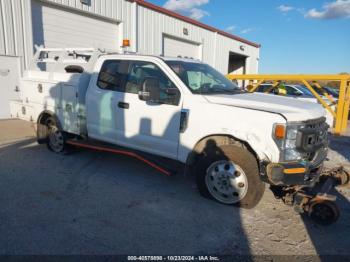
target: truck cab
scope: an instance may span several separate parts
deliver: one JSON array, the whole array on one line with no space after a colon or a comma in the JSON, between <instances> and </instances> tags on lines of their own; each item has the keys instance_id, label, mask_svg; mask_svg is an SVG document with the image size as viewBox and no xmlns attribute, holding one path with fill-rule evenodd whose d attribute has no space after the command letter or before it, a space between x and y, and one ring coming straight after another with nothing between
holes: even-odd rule
<instances>
[{"instance_id":1,"label":"truck cab","mask_svg":"<svg viewBox=\"0 0 350 262\"><path fill-rule=\"evenodd\" d=\"M326 112L320 105L290 98L257 93L248 93L239 89L236 85L210 66L197 60L130 54L105 54L92 55L87 59L87 53L74 51L73 56L64 48L61 53L68 57L81 57L79 63L70 59L49 59L55 65L49 72L43 71L28 72L22 82L23 99L17 102L23 110L23 103L34 108L32 118L38 125L38 143L47 143L49 148L58 154L65 150L67 140L72 139L97 140L132 150L171 159L189 167L195 176L199 191L204 196L226 204L249 208L254 207L262 197L266 183L281 187L296 185L313 187L317 181L327 153L328 142L327 135L328 126L325 121ZM37 55L37 61L44 60L48 57ZM32 90L41 91L38 95ZM16 104L12 107L16 112Z\"/></svg>"}]
</instances>

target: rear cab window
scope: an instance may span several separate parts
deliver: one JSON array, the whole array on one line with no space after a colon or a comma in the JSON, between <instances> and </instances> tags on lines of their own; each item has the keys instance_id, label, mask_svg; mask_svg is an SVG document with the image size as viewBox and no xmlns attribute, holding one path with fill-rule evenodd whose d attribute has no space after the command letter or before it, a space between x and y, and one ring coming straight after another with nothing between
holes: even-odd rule
<instances>
[{"instance_id":1,"label":"rear cab window","mask_svg":"<svg viewBox=\"0 0 350 262\"><path fill-rule=\"evenodd\" d=\"M128 61L120 60L106 60L103 64L100 71L97 82L97 86L101 89L105 90L122 91L123 91L123 87L126 76L127 76L129 64Z\"/></svg>"}]
</instances>

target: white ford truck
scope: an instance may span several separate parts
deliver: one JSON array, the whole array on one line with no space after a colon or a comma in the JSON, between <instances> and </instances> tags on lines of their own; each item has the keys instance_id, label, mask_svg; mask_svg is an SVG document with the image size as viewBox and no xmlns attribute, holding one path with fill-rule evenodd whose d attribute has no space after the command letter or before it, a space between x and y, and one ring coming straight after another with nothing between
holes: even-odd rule
<instances>
[{"instance_id":1,"label":"white ford truck","mask_svg":"<svg viewBox=\"0 0 350 262\"><path fill-rule=\"evenodd\" d=\"M328 126L325 122L326 111L318 104L298 101L294 99L259 93L246 93L210 66L195 60L130 54L103 53L90 49L40 49L36 53L32 70L26 71L20 85L21 101L11 101L12 116L36 122L38 143L46 143L52 151L59 153L65 151L67 139L96 140L132 150L163 157L185 164L194 172L200 193L219 202L247 208L254 207L262 197L266 183L277 186L313 186L317 180L323 163L326 157L328 144L327 133Z\"/></svg>"}]
</instances>

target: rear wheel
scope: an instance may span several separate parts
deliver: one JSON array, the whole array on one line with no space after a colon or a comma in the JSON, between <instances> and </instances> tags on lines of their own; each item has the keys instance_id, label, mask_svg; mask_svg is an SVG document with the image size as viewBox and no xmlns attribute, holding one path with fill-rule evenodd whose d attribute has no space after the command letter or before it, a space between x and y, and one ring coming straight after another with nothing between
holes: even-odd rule
<instances>
[{"instance_id":1,"label":"rear wheel","mask_svg":"<svg viewBox=\"0 0 350 262\"><path fill-rule=\"evenodd\" d=\"M207 151L197 163L196 172L196 179L199 190L202 195L213 199L223 204L234 205L245 208L252 208L258 204L262 197L265 189L265 185L261 180L259 176L259 171L256 159L247 149L239 145L226 145L219 147L213 148Z\"/></svg>"},{"instance_id":2,"label":"rear wheel","mask_svg":"<svg viewBox=\"0 0 350 262\"><path fill-rule=\"evenodd\" d=\"M65 151L66 143L66 135L64 131L60 130L54 118L53 117L49 117L46 122L47 129L48 133L47 141L47 145L50 150L56 153L61 153Z\"/></svg>"}]
</instances>

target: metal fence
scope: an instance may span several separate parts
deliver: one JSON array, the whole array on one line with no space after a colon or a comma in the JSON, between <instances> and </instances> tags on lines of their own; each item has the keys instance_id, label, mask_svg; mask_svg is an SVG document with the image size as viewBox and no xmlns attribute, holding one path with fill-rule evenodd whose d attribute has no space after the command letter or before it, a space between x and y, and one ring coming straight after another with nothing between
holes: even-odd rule
<instances>
[{"instance_id":1,"label":"metal fence","mask_svg":"<svg viewBox=\"0 0 350 262\"><path fill-rule=\"evenodd\" d=\"M307 87L319 102L321 104L331 113L334 118L334 123L333 130L335 134L340 135L346 131L348 122L350 99L350 75L235 75L231 74L226 77L232 80L241 80L249 82L247 89L251 92L256 92L261 84L268 82L272 83L270 89L264 91L268 93L273 89L278 87L281 83L288 82L297 82ZM322 86L319 82L329 82L327 81L339 83L339 99L336 101ZM331 103L327 103L325 99L315 90L318 89ZM333 104L335 107L331 108Z\"/></svg>"}]
</instances>

